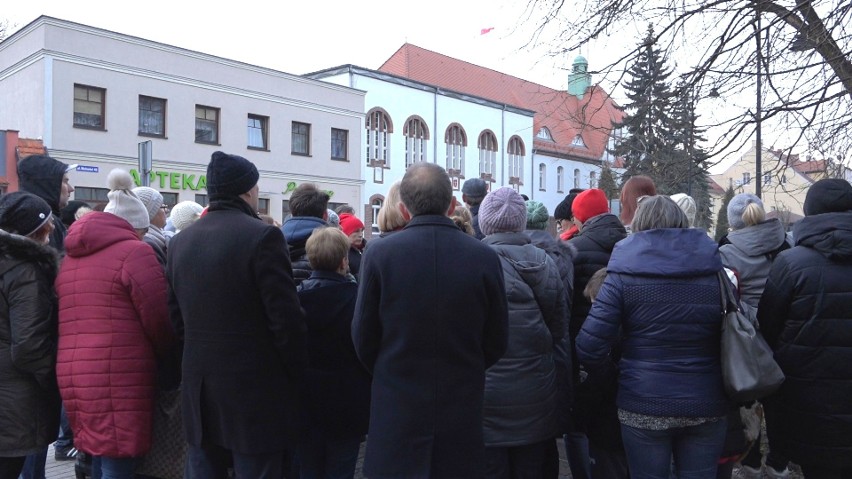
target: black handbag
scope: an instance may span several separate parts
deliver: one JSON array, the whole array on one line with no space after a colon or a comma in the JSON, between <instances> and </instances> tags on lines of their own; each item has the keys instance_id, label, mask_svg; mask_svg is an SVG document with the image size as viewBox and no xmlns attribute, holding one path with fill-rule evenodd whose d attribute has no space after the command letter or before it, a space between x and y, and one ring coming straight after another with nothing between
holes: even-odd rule
<instances>
[{"instance_id":1,"label":"black handbag","mask_svg":"<svg viewBox=\"0 0 852 479\"><path fill-rule=\"evenodd\" d=\"M723 270L719 275L723 313L721 344L721 358L723 382L727 395L733 400L739 402L748 402L768 396L777 390L785 379L783 372L774 359L774 353L758 330L755 310L746 304L740 305L733 292L731 283Z\"/></svg>"}]
</instances>

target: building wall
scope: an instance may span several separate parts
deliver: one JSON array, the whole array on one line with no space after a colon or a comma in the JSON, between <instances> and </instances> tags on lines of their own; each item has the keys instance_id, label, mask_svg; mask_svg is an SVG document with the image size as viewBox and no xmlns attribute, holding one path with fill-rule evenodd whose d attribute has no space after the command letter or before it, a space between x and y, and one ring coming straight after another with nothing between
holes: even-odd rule
<instances>
[{"instance_id":1,"label":"building wall","mask_svg":"<svg viewBox=\"0 0 852 479\"><path fill-rule=\"evenodd\" d=\"M51 155L62 161L87 167L71 175L72 185L104 189L107 174L113 167L136 169L138 142L152 141L155 178L153 186L178 195L178 200L195 200L197 194L206 194L201 180L212 152L219 150L243 156L255 163L260 171L261 198L269 200L269 213L281 221L286 200L297 183L312 182L333 193L332 202L357 204L362 196L360 159L364 104L364 92L153 42L42 16L1 44L13 46L0 49L0 65L14 65L22 60L11 55L32 59L30 67L0 69L0 92L9 110L27 112L20 117L0 112L0 127L20 130L21 137L42 138ZM74 83L106 89L105 129L97 131L73 126ZM166 136L162 138L139 135L139 95L166 99ZM195 143L195 105L220 108L218 145ZM248 149L247 117L250 113L268 117L268 149ZM292 121L311 124L310 156L291 154ZM331 127L348 131L347 161L331 160ZM37 98L46 100L41 108Z\"/></svg>"},{"instance_id":2,"label":"building wall","mask_svg":"<svg viewBox=\"0 0 852 479\"><path fill-rule=\"evenodd\" d=\"M774 210L790 212L797 215L803 215L803 205L806 194L811 182L803 175L795 171L792 167L788 167L769 151L763 151L761 158L761 167L763 175L762 193L761 198L767 213ZM755 193L755 183L756 158L754 145L743 156L723 173L711 176L716 183L726 190L729 186L733 186L735 193ZM714 201L714 218L718 218L718 214L721 207L721 201ZM744 181L747 174L750 181ZM770 180L767 185L766 179Z\"/></svg>"},{"instance_id":3,"label":"building wall","mask_svg":"<svg viewBox=\"0 0 852 479\"><path fill-rule=\"evenodd\" d=\"M552 216L555 208L565 197L572 188L597 188L601 172L600 165L562 158L558 158L542 153L536 153L533 163L534 185L531 198L544 204ZM544 188L541 187L539 169L541 164L545 164L545 183ZM560 189L559 172L560 166L563 170L563 176ZM575 169L578 174L575 181ZM594 179L590 176L594 172Z\"/></svg>"},{"instance_id":4,"label":"building wall","mask_svg":"<svg viewBox=\"0 0 852 479\"><path fill-rule=\"evenodd\" d=\"M462 174L454 184L457 199L461 202L461 187L466 179L479 178L480 172L478 140L481 133L487 129L494 133L498 143L496 158L497 175L492 187L507 186L508 159L507 144L514 135L520 137L524 145L525 155L523 162L524 177L519 191L533 197L537 193L532 186L539 176L532 176L533 117L532 112L522 113L506 110L490 102L479 102L447 95L438 90L424 91L422 87L414 88L401 83L358 74L345 72L323 77L324 81L341 85L347 85L367 92L365 104L366 113L377 107L384 110L390 117L393 129L390 138L390 164L384 168L369 166L365 151L360 155L365 182L362 199L362 209L358 212L363 214L368 225L374 221L374 204L382 201L392 183L403 178L406 167L406 148L404 132L405 123L412 116L418 116L428 125L429 137L427 148L427 159L447 169L446 129L453 124L460 124L466 133L467 145L464 149L464 166ZM362 130L362 142L366 151L366 130Z\"/></svg>"}]
</instances>

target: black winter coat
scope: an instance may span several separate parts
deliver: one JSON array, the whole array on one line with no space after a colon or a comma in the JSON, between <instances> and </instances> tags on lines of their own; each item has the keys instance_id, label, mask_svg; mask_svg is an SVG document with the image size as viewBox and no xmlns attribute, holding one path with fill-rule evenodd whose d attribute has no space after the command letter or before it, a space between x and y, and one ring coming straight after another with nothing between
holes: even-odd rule
<instances>
[{"instance_id":1,"label":"black winter coat","mask_svg":"<svg viewBox=\"0 0 852 479\"><path fill-rule=\"evenodd\" d=\"M758 320L764 336L775 351L775 358L787 377L779 391L764 402L768 421L773 421L773 445L795 463L829 469L852 468L852 332L852 212L807 216L794 226L796 246L779 254L773 263L758 309Z\"/></svg>"},{"instance_id":2,"label":"black winter coat","mask_svg":"<svg viewBox=\"0 0 852 479\"><path fill-rule=\"evenodd\" d=\"M351 328L357 294L358 286L346 277L333 272L316 271L299 286L299 300L304 310L307 329L307 342L308 364L305 374L303 401L304 427L309 429L318 428L326 439L348 439L366 434L369 421L370 388L371 378L357 358L352 341Z\"/></svg>"},{"instance_id":3,"label":"black winter coat","mask_svg":"<svg viewBox=\"0 0 852 479\"><path fill-rule=\"evenodd\" d=\"M489 447L509 447L533 444L557 436L557 372L554 349L562 340L568 311L563 284L555 263L543 250L532 245L528 236L521 233L495 233L481 240L496 250L501 260L509 307L509 341L507 350L501 359L486 371L484 422L485 444Z\"/></svg>"},{"instance_id":4,"label":"black winter coat","mask_svg":"<svg viewBox=\"0 0 852 479\"><path fill-rule=\"evenodd\" d=\"M371 478L483 477L485 466L483 434L483 405L485 370L500 359L507 347L507 303L500 260L492 249L459 230L449 217L435 215L415 216L404 229L370 247L362 260L361 278L352 333L356 351L361 361L373 375L369 438L365 460L365 475Z\"/></svg>"},{"instance_id":5,"label":"black winter coat","mask_svg":"<svg viewBox=\"0 0 852 479\"><path fill-rule=\"evenodd\" d=\"M241 199L223 202L212 201L207 214L192 226L171 239L168 250L167 273L170 285L170 311L178 332L183 332L184 339L182 409L187 442L191 445L213 444L239 452L252 454L281 451L295 443L299 421L298 395L301 375L305 365L305 325L292 276L286 242L280 230L259 220Z\"/></svg>"},{"instance_id":6,"label":"black winter coat","mask_svg":"<svg viewBox=\"0 0 852 479\"><path fill-rule=\"evenodd\" d=\"M560 435L571 431L571 409L574 403L573 368L573 348L569 332L569 327L573 294L574 270L573 262L576 255L576 249L567 242L556 239L546 231L540 230L529 230L524 232L531 238L532 244L544 250L555 263L562 281L565 299L567 308L564 316L563 335L562 340L554 345L554 359L556 363L558 394L557 402L559 406L557 410L558 422L558 428Z\"/></svg>"},{"instance_id":7,"label":"black winter coat","mask_svg":"<svg viewBox=\"0 0 852 479\"><path fill-rule=\"evenodd\" d=\"M60 399L55 373L57 338L57 307L53 284L57 273L57 255L51 248L20 236L0 232L0 457L18 457L37 452L55 441L59 423Z\"/></svg>"}]
</instances>

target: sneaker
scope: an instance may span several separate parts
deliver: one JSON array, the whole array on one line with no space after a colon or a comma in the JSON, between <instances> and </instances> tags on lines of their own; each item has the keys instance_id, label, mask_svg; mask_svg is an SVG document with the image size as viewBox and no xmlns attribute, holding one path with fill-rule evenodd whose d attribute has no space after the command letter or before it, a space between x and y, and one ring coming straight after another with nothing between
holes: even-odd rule
<instances>
[{"instance_id":1,"label":"sneaker","mask_svg":"<svg viewBox=\"0 0 852 479\"><path fill-rule=\"evenodd\" d=\"M72 446L67 447L59 447L55 448L55 460L60 461L74 460L76 457L78 452L77 449Z\"/></svg>"},{"instance_id":2,"label":"sneaker","mask_svg":"<svg viewBox=\"0 0 852 479\"><path fill-rule=\"evenodd\" d=\"M772 467L773 466L766 465L765 469L767 477L773 479L787 479L790 477L791 473L790 469L786 466L783 470L779 471Z\"/></svg>"},{"instance_id":3,"label":"sneaker","mask_svg":"<svg viewBox=\"0 0 852 479\"><path fill-rule=\"evenodd\" d=\"M756 468L742 464L741 469L741 473L740 477L743 479L762 479L763 475L761 468Z\"/></svg>"}]
</instances>

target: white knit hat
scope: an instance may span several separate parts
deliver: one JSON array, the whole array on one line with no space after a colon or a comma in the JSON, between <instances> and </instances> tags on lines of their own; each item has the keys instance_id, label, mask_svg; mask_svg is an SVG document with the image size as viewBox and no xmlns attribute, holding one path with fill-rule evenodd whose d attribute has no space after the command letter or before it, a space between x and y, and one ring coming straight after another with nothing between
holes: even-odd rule
<instances>
[{"instance_id":1,"label":"white knit hat","mask_svg":"<svg viewBox=\"0 0 852 479\"><path fill-rule=\"evenodd\" d=\"M697 210L697 206L695 200L689 195L682 193L678 193L670 196L670 198L674 201L687 217L690 227L694 226Z\"/></svg>"},{"instance_id":2,"label":"white knit hat","mask_svg":"<svg viewBox=\"0 0 852 479\"><path fill-rule=\"evenodd\" d=\"M184 201L175 205L171 210L170 217L175 228L178 232L188 227L197 220L199 219L203 209L201 205L193 201Z\"/></svg>"},{"instance_id":3,"label":"white knit hat","mask_svg":"<svg viewBox=\"0 0 852 479\"><path fill-rule=\"evenodd\" d=\"M132 190L133 186L133 181L130 175L127 171L120 169L114 169L108 174L107 183L110 191L107 195L109 201L104 210L104 212L110 213L122 218L129 222L133 228L138 229L148 228L150 225L150 221L147 209L143 203Z\"/></svg>"},{"instance_id":4,"label":"white knit hat","mask_svg":"<svg viewBox=\"0 0 852 479\"><path fill-rule=\"evenodd\" d=\"M153 220L163 205L164 201L162 194L153 188L143 186L141 187L137 187L132 190L145 206L148 212L149 220Z\"/></svg>"}]
</instances>

